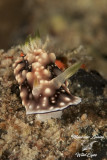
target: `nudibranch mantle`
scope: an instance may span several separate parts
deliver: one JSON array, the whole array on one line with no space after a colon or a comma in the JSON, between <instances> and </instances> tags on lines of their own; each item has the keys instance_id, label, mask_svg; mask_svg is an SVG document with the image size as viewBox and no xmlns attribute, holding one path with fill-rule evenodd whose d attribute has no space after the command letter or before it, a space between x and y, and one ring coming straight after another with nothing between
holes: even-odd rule
<instances>
[{"instance_id":1,"label":"nudibranch mantle","mask_svg":"<svg viewBox=\"0 0 107 160\"><path fill-rule=\"evenodd\" d=\"M30 39L28 44L25 44L22 48L22 52L21 57L17 58L17 59L14 64L13 64L15 77L19 85L20 92L20 96L22 100L22 105L25 106L26 110L26 114L41 114L59 111L61 111L71 105L76 105L81 102L81 98L71 95L71 94L68 88L68 84L67 79L71 76L77 71L80 66L80 63L75 64L72 66L68 68L63 72L58 68L55 64L56 57L54 53L47 53L44 48L44 44L43 46L40 39L38 40L34 39L32 40Z\"/></svg>"}]
</instances>

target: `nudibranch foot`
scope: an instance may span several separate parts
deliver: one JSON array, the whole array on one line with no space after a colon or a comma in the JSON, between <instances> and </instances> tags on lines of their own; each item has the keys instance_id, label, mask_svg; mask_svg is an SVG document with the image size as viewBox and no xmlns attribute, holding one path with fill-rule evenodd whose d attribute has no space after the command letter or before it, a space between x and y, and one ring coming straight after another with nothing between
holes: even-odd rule
<instances>
[{"instance_id":1,"label":"nudibranch foot","mask_svg":"<svg viewBox=\"0 0 107 160\"><path fill-rule=\"evenodd\" d=\"M40 121L44 122L42 121L47 121L48 119L55 118L53 119L58 118L58 119L61 118L62 114L62 111L56 111L58 112L53 112L42 114L37 114L36 116L36 120Z\"/></svg>"},{"instance_id":2,"label":"nudibranch foot","mask_svg":"<svg viewBox=\"0 0 107 160\"><path fill-rule=\"evenodd\" d=\"M26 114L35 114L39 115L36 117L44 116L45 118L45 114L50 117L56 118L61 117L62 111L64 109L72 105L76 105L81 102L81 98L71 95L71 94L68 88L68 83L67 79L71 77L80 68L81 62L78 62L73 65L65 70L64 72L61 71L55 63L56 59L56 57L54 53L48 53L44 50L44 46L42 46L41 40L37 39L31 39L30 37L29 43L25 44L22 48L21 57L17 59L13 66L14 67L14 71L15 77L19 84L20 94L22 100L22 104L25 106L26 110ZM60 116L55 116L58 115ZM40 119L42 118L37 118Z\"/></svg>"}]
</instances>

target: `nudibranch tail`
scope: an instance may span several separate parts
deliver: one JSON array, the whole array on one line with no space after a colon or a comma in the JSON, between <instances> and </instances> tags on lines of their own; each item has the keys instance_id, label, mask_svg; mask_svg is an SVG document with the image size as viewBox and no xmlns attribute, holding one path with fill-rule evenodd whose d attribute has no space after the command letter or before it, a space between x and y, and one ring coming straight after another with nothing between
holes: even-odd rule
<instances>
[{"instance_id":1,"label":"nudibranch tail","mask_svg":"<svg viewBox=\"0 0 107 160\"><path fill-rule=\"evenodd\" d=\"M55 87L57 88L61 87L62 84L74 74L77 72L80 67L82 63L80 62L78 62L74 64L68 68L63 72L59 75L53 79L52 78L52 82L53 82Z\"/></svg>"}]
</instances>

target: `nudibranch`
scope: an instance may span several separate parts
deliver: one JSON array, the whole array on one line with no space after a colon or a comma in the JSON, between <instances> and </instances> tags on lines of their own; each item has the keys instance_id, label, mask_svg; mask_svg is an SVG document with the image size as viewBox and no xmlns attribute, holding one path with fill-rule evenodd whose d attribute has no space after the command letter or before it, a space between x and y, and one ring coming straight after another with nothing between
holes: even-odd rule
<instances>
[{"instance_id":1,"label":"nudibranch","mask_svg":"<svg viewBox=\"0 0 107 160\"><path fill-rule=\"evenodd\" d=\"M19 56L13 65L15 77L19 85L20 92L20 96L22 100L22 105L25 106L26 110L26 114L37 114L37 119L42 120L53 117L54 118L60 118L62 113L62 110L72 105L76 105L81 102L81 98L71 95L71 94L68 88L68 83L67 79L71 77L79 68L81 64L80 62L76 63L62 72L55 63L56 59L56 57L54 53L47 53L44 48L44 45L42 45L41 40L33 39L30 38L28 43L21 47L22 51L20 58Z\"/></svg>"}]
</instances>

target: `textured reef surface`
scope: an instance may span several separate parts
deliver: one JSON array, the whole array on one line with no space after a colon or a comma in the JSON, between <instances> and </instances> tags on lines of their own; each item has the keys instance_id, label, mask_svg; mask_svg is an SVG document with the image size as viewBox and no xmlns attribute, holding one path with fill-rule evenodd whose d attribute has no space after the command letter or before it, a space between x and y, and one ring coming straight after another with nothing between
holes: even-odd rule
<instances>
[{"instance_id":1,"label":"textured reef surface","mask_svg":"<svg viewBox=\"0 0 107 160\"><path fill-rule=\"evenodd\" d=\"M0 2L0 58L0 160L106 160L107 158L106 152L107 136L106 123L107 125L107 1L105 0L98 1L98 0L90 1L92 0L75 0L75 2L70 0L61 0L54 1L46 0L12 0L10 1L4 0ZM20 54L19 46L11 48L11 46L21 44L29 34L34 33L38 28L44 37L49 34L51 41L48 48L50 53L55 52L57 60L61 61L61 69L66 68L81 59L84 60L84 65L77 73L70 78L68 87L71 94L81 98L82 100L80 104L66 108L63 112L61 119L50 119L46 122L37 121L35 114L31 115L26 115L25 107L22 104L19 87L14 75L13 65ZM86 50L82 49L82 45L85 45ZM73 49L77 48L77 50Z\"/></svg>"}]
</instances>

